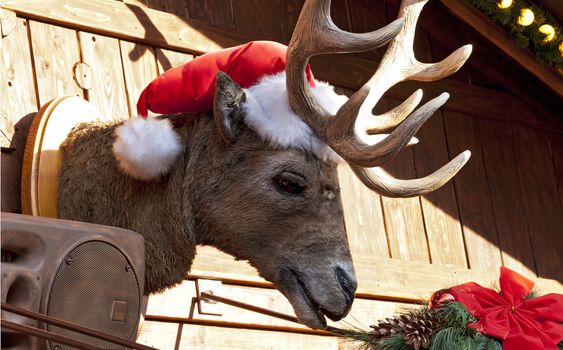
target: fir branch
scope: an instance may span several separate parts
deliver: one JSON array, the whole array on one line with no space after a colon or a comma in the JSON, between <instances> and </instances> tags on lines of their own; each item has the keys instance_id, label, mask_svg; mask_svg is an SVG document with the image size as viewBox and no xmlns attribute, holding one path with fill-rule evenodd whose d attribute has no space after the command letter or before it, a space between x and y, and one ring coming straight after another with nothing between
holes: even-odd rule
<instances>
[{"instance_id":1,"label":"fir branch","mask_svg":"<svg viewBox=\"0 0 563 350\"><path fill-rule=\"evenodd\" d=\"M380 347L376 348L373 349L377 350L413 350L413 349L410 345L406 344L405 340L402 334L398 334L389 337L382 341Z\"/></svg>"},{"instance_id":2,"label":"fir branch","mask_svg":"<svg viewBox=\"0 0 563 350\"><path fill-rule=\"evenodd\" d=\"M477 321L467 310L461 303L454 301L447 304L442 307L439 311L444 320L447 327L451 327L467 329L467 324Z\"/></svg>"}]
</instances>

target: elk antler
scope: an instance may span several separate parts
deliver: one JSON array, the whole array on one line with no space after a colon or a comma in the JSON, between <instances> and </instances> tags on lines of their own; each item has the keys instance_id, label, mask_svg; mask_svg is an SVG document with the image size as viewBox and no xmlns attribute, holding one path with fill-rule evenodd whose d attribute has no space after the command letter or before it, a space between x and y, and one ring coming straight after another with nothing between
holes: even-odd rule
<instances>
[{"instance_id":1,"label":"elk antler","mask_svg":"<svg viewBox=\"0 0 563 350\"><path fill-rule=\"evenodd\" d=\"M422 99L422 91L418 90L397 107L382 115L374 116L371 112L373 107L390 87L403 80L432 81L437 80L456 72L468 58L472 49L471 45L463 46L440 62L431 64L421 63L414 57L413 44L416 24L421 11L428 0L403 0L398 19L376 31L363 34L348 33L337 28L330 16L330 0L309 0L304 4L287 51L287 90L291 107L332 149L348 162L361 181L371 189L386 196L405 197L427 193L441 186L455 175L469 158L470 152L466 150L434 173L423 178L412 180L394 179L380 169L374 168L388 161L399 153L428 118L447 101L449 95L444 93L428 102L413 112ZM315 100L305 77L304 71L310 57L319 54L367 51L383 45L391 42L376 72L364 86L350 97L334 116L330 115ZM369 142L371 135L396 127L387 137L377 143Z\"/></svg>"}]
</instances>

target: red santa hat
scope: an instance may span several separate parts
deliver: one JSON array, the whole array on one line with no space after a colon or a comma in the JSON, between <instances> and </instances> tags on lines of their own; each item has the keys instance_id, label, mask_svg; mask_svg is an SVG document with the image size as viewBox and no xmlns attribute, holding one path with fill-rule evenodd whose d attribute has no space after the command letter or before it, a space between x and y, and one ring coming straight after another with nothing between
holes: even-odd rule
<instances>
[{"instance_id":1,"label":"red santa hat","mask_svg":"<svg viewBox=\"0 0 563 350\"><path fill-rule=\"evenodd\" d=\"M307 150L315 154L322 159L337 158L336 154L325 144L315 136L311 129L291 109L287 96L285 80L286 46L278 43L265 41L255 41L239 46L203 55L185 64L169 70L157 78L144 89L137 103L137 111L142 118L132 118L117 129L113 151L122 170L133 177L144 180L149 180L168 172L182 148L178 137L169 121L164 119L147 118L148 110L156 113L169 114L184 112L202 112L212 108L215 91L215 78L218 71L226 72L237 83L245 89L246 101L244 105L246 124L262 137L273 145L286 148L291 147ZM306 74L314 95L322 106L333 115L348 98L336 94L332 86L315 81L308 65Z\"/></svg>"}]
</instances>

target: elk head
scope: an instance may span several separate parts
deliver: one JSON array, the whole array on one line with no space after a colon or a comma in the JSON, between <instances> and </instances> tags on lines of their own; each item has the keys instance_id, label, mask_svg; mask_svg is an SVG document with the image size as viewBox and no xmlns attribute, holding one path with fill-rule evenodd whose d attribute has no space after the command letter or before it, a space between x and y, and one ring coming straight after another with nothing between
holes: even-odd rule
<instances>
[{"instance_id":1,"label":"elk head","mask_svg":"<svg viewBox=\"0 0 563 350\"><path fill-rule=\"evenodd\" d=\"M225 74L219 73L217 77L214 104L214 125L202 129L200 146L206 149L198 155L188 145L184 160L193 166L184 176L193 183L190 187L197 195L190 194L186 201L198 208L196 220L203 233L196 243L213 245L241 259L247 260L288 298L300 320L311 328L323 328L326 324L325 315L334 320L343 318L350 308L357 285L343 221L335 159L347 161L360 180L372 190L384 196L405 197L420 195L436 189L453 177L468 160L470 153L465 151L431 175L415 180L394 179L377 167L393 158L410 141L421 126L449 97L444 93L415 110L423 95L419 89L398 107L382 115L374 116L370 111L386 90L400 81L410 79L422 81L437 80L458 70L471 53L471 46L462 47L439 63L426 64L416 61L412 50L416 22L426 0L403 0L399 19L376 31L362 34L349 33L336 28L330 17L330 0L307 0L302 10L287 52L286 74L272 78L272 89L258 95L253 87L243 90ZM369 81L349 99L332 93L332 102L315 98L321 86L311 89L305 74L305 68L310 57L317 54L356 52L374 49L389 43L389 47L377 71ZM264 116L260 106L265 104L278 106L289 119L275 115ZM289 133L283 134L288 123L293 125ZM261 124L264 119L275 122L266 126ZM302 140L298 143L286 141L293 138ZM206 169L203 174L192 169Z\"/></svg>"}]
</instances>

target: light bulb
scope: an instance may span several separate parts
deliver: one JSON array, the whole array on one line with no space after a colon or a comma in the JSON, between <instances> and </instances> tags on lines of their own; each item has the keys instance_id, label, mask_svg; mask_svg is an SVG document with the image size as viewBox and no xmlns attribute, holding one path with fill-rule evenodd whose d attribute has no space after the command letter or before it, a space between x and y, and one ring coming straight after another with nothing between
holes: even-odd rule
<instances>
[{"instance_id":1,"label":"light bulb","mask_svg":"<svg viewBox=\"0 0 563 350\"><path fill-rule=\"evenodd\" d=\"M505 9L509 8L512 4L512 0L502 0L496 5L501 9Z\"/></svg>"},{"instance_id":2,"label":"light bulb","mask_svg":"<svg viewBox=\"0 0 563 350\"><path fill-rule=\"evenodd\" d=\"M555 30L552 26L548 24L545 24L539 27L539 31L547 37L544 38L544 42L548 42L553 40L555 37Z\"/></svg>"},{"instance_id":3,"label":"light bulb","mask_svg":"<svg viewBox=\"0 0 563 350\"><path fill-rule=\"evenodd\" d=\"M534 19L534 14L532 11L532 10L526 8L521 10L521 13L517 20L519 24L523 26L527 26L533 23Z\"/></svg>"}]
</instances>

